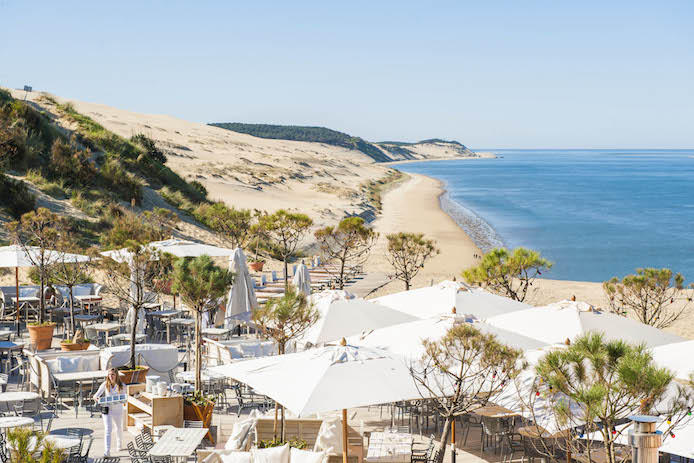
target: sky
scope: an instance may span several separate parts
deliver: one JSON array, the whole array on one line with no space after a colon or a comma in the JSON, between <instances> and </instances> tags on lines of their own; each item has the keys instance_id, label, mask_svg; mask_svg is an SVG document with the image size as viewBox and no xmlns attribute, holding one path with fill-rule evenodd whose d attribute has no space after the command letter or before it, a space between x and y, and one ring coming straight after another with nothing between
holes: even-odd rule
<instances>
[{"instance_id":1,"label":"sky","mask_svg":"<svg viewBox=\"0 0 694 463\"><path fill-rule=\"evenodd\" d=\"M25 85L67 98L100 103L137 112L168 115L199 122L242 122L324 126L373 141L415 141L428 138L454 139L474 148L694 148L694 3L690 1L468 1L252 1L141 1L95 2L0 0L0 85L19 89Z\"/></svg>"}]
</instances>

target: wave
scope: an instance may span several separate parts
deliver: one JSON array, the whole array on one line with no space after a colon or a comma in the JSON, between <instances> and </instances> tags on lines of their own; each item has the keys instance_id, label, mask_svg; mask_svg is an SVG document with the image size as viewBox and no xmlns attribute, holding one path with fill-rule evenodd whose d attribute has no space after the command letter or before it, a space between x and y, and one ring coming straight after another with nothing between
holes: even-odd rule
<instances>
[{"instance_id":1,"label":"wave","mask_svg":"<svg viewBox=\"0 0 694 463\"><path fill-rule=\"evenodd\" d=\"M481 250L485 253L494 248L502 247L506 247L503 240L493 227L482 218L461 204L452 199L446 185L444 183L444 193L439 197L440 206L473 241Z\"/></svg>"}]
</instances>

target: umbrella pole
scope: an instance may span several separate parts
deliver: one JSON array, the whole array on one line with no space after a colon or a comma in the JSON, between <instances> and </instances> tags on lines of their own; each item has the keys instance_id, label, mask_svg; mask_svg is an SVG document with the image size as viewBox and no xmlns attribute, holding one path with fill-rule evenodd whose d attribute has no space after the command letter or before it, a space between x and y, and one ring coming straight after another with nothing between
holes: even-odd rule
<instances>
[{"instance_id":1,"label":"umbrella pole","mask_svg":"<svg viewBox=\"0 0 694 463\"><path fill-rule=\"evenodd\" d=\"M347 410L343 408L342 412L343 434L343 463L348 463L348 437L347 414Z\"/></svg>"},{"instance_id":2,"label":"umbrella pole","mask_svg":"<svg viewBox=\"0 0 694 463\"><path fill-rule=\"evenodd\" d=\"M20 297L19 290L19 282L18 267L15 267L16 289L16 312L17 332L17 336L20 336L20 327L19 298Z\"/></svg>"}]
</instances>

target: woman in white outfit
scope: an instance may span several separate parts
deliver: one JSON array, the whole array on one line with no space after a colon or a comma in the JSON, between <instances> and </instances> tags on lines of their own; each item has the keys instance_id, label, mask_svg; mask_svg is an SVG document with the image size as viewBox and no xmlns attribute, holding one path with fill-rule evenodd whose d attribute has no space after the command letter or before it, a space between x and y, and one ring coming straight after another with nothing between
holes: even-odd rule
<instances>
[{"instance_id":1,"label":"woman in white outfit","mask_svg":"<svg viewBox=\"0 0 694 463\"><path fill-rule=\"evenodd\" d=\"M114 430L116 438L116 447L118 451L122 451L123 404L109 404L107 413L104 409L102 415L105 430L104 457L110 457L111 439L111 434ZM107 378L101 385L93 398L95 402L103 395L107 397L125 394L125 388L123 383L120 379L116 368L111 368L108 372Z\"/></svg>"}]
</instances>

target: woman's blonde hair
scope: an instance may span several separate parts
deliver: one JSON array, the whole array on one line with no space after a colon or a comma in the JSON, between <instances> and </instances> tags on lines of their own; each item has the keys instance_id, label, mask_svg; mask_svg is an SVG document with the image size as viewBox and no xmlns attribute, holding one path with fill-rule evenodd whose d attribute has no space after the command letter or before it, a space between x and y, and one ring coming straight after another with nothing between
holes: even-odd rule
<instances>
[{"instance_id":1,"label":"woman's blonde hair","mask_svg":"<svg viewBox=\"0 0 694 463\"><path fill-rule=\"evenodd\" d=\"M106 379L106 384L109 390L110 389L116 386L119 391L122 391L124 387L124 383L121 381L120 377L116 368L111 368L108 372ZM110 374L111 372L115 372L115 378L116 376L115 382L111 382Z\"/></svg>"}]
</instances>

